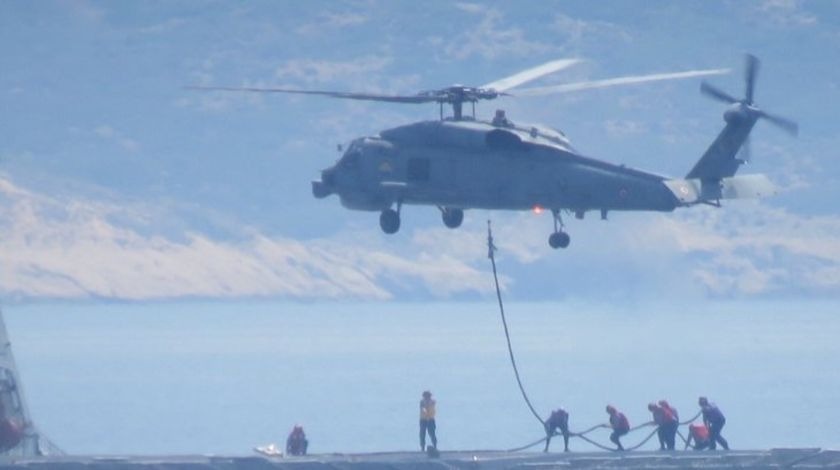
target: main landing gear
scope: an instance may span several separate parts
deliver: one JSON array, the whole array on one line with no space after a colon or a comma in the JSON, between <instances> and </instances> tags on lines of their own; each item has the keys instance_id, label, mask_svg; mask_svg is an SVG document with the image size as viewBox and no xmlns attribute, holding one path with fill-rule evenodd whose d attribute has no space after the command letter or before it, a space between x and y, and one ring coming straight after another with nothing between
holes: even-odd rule
<instances>
[{"instance_id":1,"label":"main landing gear","mask_svg":"<svg viewBox=\"0 0 840 470\"><path fill-rule=\"evenodd\" d=\"M389 208L382 211L380 215L380 226L383 232L387 234L394 234L399 230L401 222L400 218L401 202L398 202L396 210Z\"/></svg>"},{"instance_id":2,"label":"main landing gear","mask_svg":"<svg viewBox=\"0 0 840 470\"><path fill-rule=\"evenodd\" d=\"M568 247L570 243L570 237L567 233L563 231L563 222L559 210L555 209L552 209L552 213L554 221L554 232L549 237L548 241L550 246L555 249Z\"/></svg>"},{"instance_id":3,"label":"main landing gear","mask_svg":"<svg viewBox=\"0 0 840 470\"><path fill-rule=\"evenodd\" d=\"M380 226L383 232L387 234L393 234L399 231L401 223L400 215L402 203L401 201L397 201L396 209L388 208L381 211L380 216ZM447 227L453 229L460 227L464 218L464 213L462 209L439 206L443 223Z\"/></svg>"},{"instance_id":4,"label":"main landing gear","mask_svg":"<svg viewBox=\"0 0 840 470\"><path fill-rule=\"evenodd\" d=\"M462 224L464 216L464 213L462 209L455 208L439 207L441 211L442 219L445 226L452 229L458 228Z\"/></svg>"}]
</instances>

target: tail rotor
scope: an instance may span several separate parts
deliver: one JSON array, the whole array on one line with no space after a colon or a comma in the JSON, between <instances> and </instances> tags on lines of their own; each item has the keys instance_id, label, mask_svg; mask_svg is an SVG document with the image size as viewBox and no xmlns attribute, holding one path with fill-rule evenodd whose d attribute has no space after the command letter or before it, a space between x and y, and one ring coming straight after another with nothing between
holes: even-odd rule
<instances>
[{"instance_id":1,"label":"tail rotor","mask_svg":"<svg viewBox=\"0 0 840 470\"><path fill-rule=\"evenodd\" d=\"M798 135L798 124L793 120L765 112L754 105L754 96L755 84L760 66L760 62L758 58L752 55L746 54L745 77L745 97L742 99L737 99L716 87L704 81L701 84L701 93L702 93L714 99L731 105L735 105L725 116L728 120L729 116L736 117L739 115L748 115L764 119L785 131L794 136Z\"/></svg>"}]
</instances>

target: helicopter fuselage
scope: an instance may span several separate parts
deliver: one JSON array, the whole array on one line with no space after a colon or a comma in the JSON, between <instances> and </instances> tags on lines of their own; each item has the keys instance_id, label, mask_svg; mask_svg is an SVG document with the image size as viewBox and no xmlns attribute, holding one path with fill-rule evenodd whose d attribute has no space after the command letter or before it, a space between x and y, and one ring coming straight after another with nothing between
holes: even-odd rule
<instances>
[{"instance_id":1,"label":"helicopter fuselage","mask_svg":"<svg viewBox=\"0 0 840 470\"><path fill-rule=\"evenodd\" d=\"M380 212L380 228L389 235L400 230L400 211L404 204L437 206L444 224L451 229L461 226L465 209L527 210L545 208L552 212L555 231L548 237L551 248L567 248L570 238L564 230L561 212L565 210L582 219L587 211L600 211L603 220L609 211L672 211L678 207L705 204L720 206L723 199L756 198L775 193L775 186L762 174L735 176L741 165L750 159L747 147L740 157L739 153L757 120L762 118L795 135L799 127L794 121L764 112L755 106L753 99L758 58L747 55L745 98L738 99L703 81L700 91L731 106L724 115L726 125L684 178L671 178L585 156L574 150L563 133L545 126L516 124L508 120L500 109L491 122L475 120L475 102L507 96L533 96L621 85L727 73L728 69L705 70L626 77L523 89L517 87L580 62L576 59L553 60L478 87L458 85L411 94L396 94L247 87L193 87L197 89L327 96L332 98L407 104L436 103L440 106L440 121L424 121L384 130L379 135L354 139L335 165L322 171L320 180L311 182L314 196L320 199L336 193L346 208ZM443 104L452 105L452 118L443 119ZM464 103L472 104L472 117L464 115Z\"/></svg>"},{"instance_id":2,"label":"helicopter fuselage","mask_svg":"<svg viewBox=\"0 0 840 470\"><path fill-rule=\"evenodd\" d=\"M573 211L580 217L587 211L639 210L672 211L681 203L665 183L666 177L586 157L575 151L561 132L541 126L526 126L470 120L444 120L419 122L382 131L378 136L360 138L353 141L336 165L323 171L321 181L313 181L313 192L318 198L336 193L345 207L360 210L383 211L397 204L433 205L441 208L523 210L541 208Z\"/></svg>"}]
</instances>

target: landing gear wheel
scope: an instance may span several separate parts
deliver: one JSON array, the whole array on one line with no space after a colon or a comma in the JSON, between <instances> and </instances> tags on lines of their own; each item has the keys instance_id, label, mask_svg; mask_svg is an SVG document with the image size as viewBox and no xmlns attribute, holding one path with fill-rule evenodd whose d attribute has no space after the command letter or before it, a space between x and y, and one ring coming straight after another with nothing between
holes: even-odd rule
<instances>
[{"instance_id":1,"label":"landing gear wheel","mask_svg":"<svg viewBox=\"0 0 840 470\"><path fill-rule=\"evenodd\" d=\"M452 208L446 208L442 210L442 219L445 226L452 229L457 228L462 224L463 220L464 214L462 209Z\"/></svg>"},{"instance_id":2,"label":"landing gear wheel","mask_svg":"<svg viewBox=\"0 0 840 470\"><path fill-rule=\"evenodd\" d=\"M386 209L381 212L380 217L380 226L383 232L387 234L394 234L399 230L400 226L400 216L398 212L392 209Z\"/></svg>"},{"instance_id":3,"label":"landing gear wheel","mask_svg":"<svg viewBox=\"0 0 840 470\"><path fill-rule=\"evenodd\" d=\"M551 234L548 241L550 246L555 249L560 248L565 248L569 246L570 242L570 237L567 233L563 232L556 232Z\"/></svg>"},{"instance_id":4,"label":"landing gear wheel","mask_svg":"<svg viewBox=\"0 0 840 470\"><path fill-rule=\"evenodd\" d=\"M570 242L570 236L563 231L563 223L560 211L560 209L552 209L552 212L554 224L554 232L549 237L549 244L553 249L569 247Z\"/></svg>"}]
</instances>

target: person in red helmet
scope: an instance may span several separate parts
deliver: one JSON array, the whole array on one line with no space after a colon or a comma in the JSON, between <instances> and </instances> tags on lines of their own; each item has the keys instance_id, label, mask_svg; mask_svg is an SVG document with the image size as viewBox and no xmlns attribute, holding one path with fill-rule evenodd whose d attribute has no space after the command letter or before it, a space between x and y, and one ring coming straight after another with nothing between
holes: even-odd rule
<instances>
[{"instance_id":1,"label":"person in red helmet","mask_svg":"<svg viewBox=\"0 0 840 470\"><path fill-rule=\"evenodd\" d=\"M569 440L570 434L568 424L569 414L563 408L559 408L551 413L549 419L545 422L546 440L544 452L548 452L551 439L555 432L555 431L559 429L563 436L564 442L564 452L569 452Z\"/></svg>"},{"instance_id":2,"label":"person in red helmet","mask_svg":"<svg viewBox=\"0 0 840 470\"><path fill-rule=\"evenodd\" d=\"M610 441L617 445L617 451L623 451L624 449L620 441L620 437L627 434L630 429L630 425L626 416L611 405L606 405L606 411L610 417L609 420L609 424L604 426L610 427L613 431L610 436Z\"/></svg>"},{"instance_id":3,"label":"person in red helmet","mask_svg":"<svg viewBox=\"0 0 840 470\"><path fill-rule=\"evenodd\" d=\"M674 450L675 442L675 436L678 424L670 410L655 403L648 404L648 410L652 413L653 417L652 423L657 425L657 432L660 446L660 450Z\"/></svg>"},{"instance_id":4,"label":"person in red helmet","mask_svg":"<svg viewBox=\"0 0 840 470\"><path fill-rule=\"evenodd\" d=\"M709 448L716 451L716 444L720 444L725 450L729 450L728 442L721 435L721 431L726 422L725 416L715 404L709 402L706 397L699 397L698 403L701 408L704 423L709 430Z\"/></svg>"},{"instance_id":5,"label":"person in red helmet","mask_svg":"<svg viewBox=\"0 0 840 470\"><path fill-rule=\"evenodd\" d=\"M672 419L666 428L666 447L670 450L674 450L675 448L676 435L679 427L679 416L678 411L665 400L658 401L658 405L666 412L666 417L669 413Z\"/></svg>"},{"instance_id":6,"label":"person in red helmet","mask_svg":"<svg viewBox=\"0 0 840 470\"><path fill-rule=\"evenodd\" d=\"M436 401L432 397L432 393L427 390L422 393L422 399L420 402L420 430L419 434L421 450L425 452L429 449L426 448L426 433L428 432L432 444L432 448L437 449L436 426L435 418L436 414Z\"/></svg>"}]
</instances>

